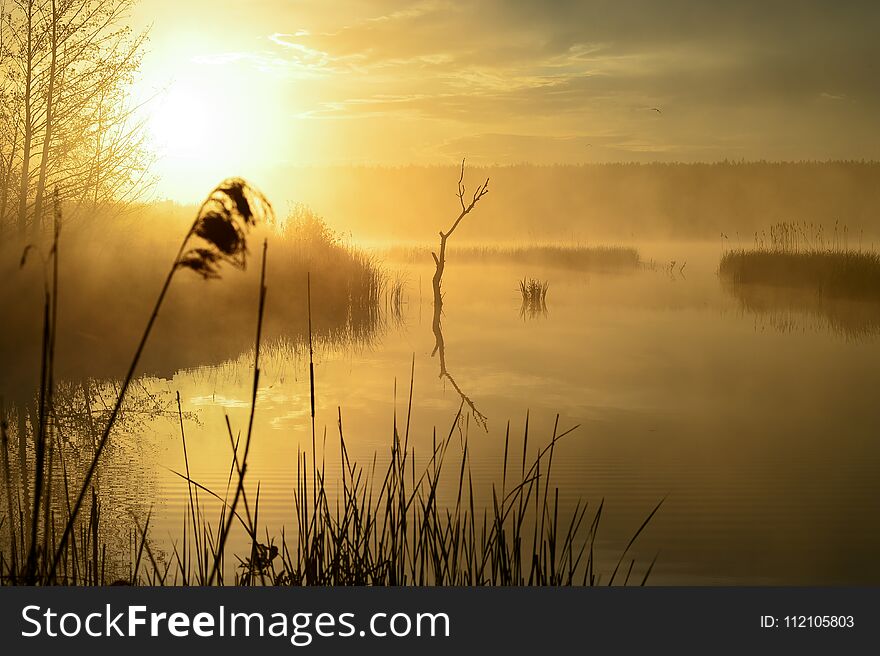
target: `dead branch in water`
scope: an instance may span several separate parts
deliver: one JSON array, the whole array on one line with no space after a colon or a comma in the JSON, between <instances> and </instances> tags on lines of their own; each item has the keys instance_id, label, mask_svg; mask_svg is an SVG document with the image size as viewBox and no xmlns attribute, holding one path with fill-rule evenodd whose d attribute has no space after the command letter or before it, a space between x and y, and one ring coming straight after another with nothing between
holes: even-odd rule
<instances>
[{"instance_id":1,"label":"dead branch in water","mask_svg":"<svg viewBox=\"0 0 880 656\"><path fill-rule=\"evenodd\" d=\"M465 404L469 407L477 423L486 431L486 417L478 410L473 402L460 388L446 368L445 353L445 346L443 338L441 323L443 299L441 289L442 276L445 268L447 240L455 231L465 216L471 212L482 197L488 193L489 178L475 190L469 203L465 202L466 188L463 181L465 165L465 158L462 161L457 194L460 203L461 211L447 232L440 231L440 243L439 254L431 252L435 263L435 271L432 282L434 297L434 306L432 326L435 337L435 346L431 357L439 354L440 370L439 377L448 379Z\"/></svg>"},{"instance_id":2,"label":"dead branch in water","mask_svg":"<svg viewBox=\"0 0 880 656\"><path fill-rule=\"evenodd\" d=\"M461 211L447 232L439 231L440 243L439 254L431 252L435 263L435 271L433 279L435 316L442 306L442 297L440 289L446 260L446 247L448 238L452 235L464 218L473 210L476 205L488 192L489 178L475 190L469 204L465 203L466 188L463 181L465 165L465 158L462 162L457 195L459 199Z\"/></svg>"}]
</instances>

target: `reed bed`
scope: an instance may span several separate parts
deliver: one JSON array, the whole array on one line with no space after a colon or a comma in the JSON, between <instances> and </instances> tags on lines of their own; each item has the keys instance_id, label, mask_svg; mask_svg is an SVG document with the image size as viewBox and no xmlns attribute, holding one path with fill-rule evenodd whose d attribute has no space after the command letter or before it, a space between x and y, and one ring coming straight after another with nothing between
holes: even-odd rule
<instances>
[{"instance_id":1,"label":"reed bed","mask_svg":"<svg viewBox=\"0 0 880 656\"><path fill-rule=\"evenodd\" d=\"M560 511L559 489L552 484L552 465L557 444L574 430L560 431L556 427L550 440L530 459L528 419L523 432L522 456L516 455L508 426L501 483L491 487L491 499L479 500L472 480L467 433L461 429L463 416L460 408L445 437L434 439L433 449L420 467L409 441L410 405L404 426L394 425L386 468L350 462L340 415L336 460L341 466L339 479L327 480L326 459L335 446L326 446L318 457L300 453L295 500L295 535L281 535L277 541L258 525L259 499L244 502L245 511L233 520L253 544L249 554L238 554L231 578L220 577L216 582L240 585L582 585L646 583L654 563L643 563L637 569L628 551L659 507L651 512L604 578L596 561L595 543L604 504L593 507L580 503L564 517ZM203 546L216 544L222 521L213 525L196 497L187 516L192 516L188 556L175 551L176 568L146 574L148 583L210 584L210 562L224 557ZM440 504L440 487L452 483L456 501L451 506ZM215 502L222 497L181 475Z\"/></svg>"},{"instance_id":2,"label":"reed bed","mask_svg":"<svg viewBox=\"0 0 880 656\"><path fill-rule=\"evenodd\" d=\"M349 301L338 305L347 305L352 313L374 314L385 302L387 292L394 292L388 285L393 280L376 256L359 249L345 239L343 235L330 228L323 218L304 205L296 205L281 225L279 242L286 251L283 255L283 261L287 267L296 266L304 274L309 271L320 271L320 276L315 277L315 298ZM292 280L305 279L305 275L301 276L291 275Z\"/></svg>"},{"instance_id":3,"label":"reed bed","mask_svg":"<svg viewBox=\"0 0 880 656\"><path fill-rule=\"evenodd\" d=\"M333 229L307 206L297 204L278 228L278 237L273 239L273 248L278 250L270 262L267 275L272 279L285 281L284 292L273 298L271 322L284 316L284 329L279 329L275 323L270 324L268 335L272 341L281 344L304 344L310 328L302 310L308 295L307 282L311 273L312 322L311 331L316 342L356 344L370 344L391 324L401 319L406 299L406 281L400 273L389 270L377 256L358 247L343 235Z\"/></svg>"},{"instance_id":4,"label":"reed bed","mask_svg":"<svg viewBox=\"0 0 880 656\"><path fill-rule=\"evenodd\" d=\"M139 338L153 297L166 273L159 265L174 258L176 245L158 237L163 231L146 223L108 228L105 235L94 235L87 225L64 226L64 253L58 268L64 292L57 300L65 329L58 333L58 358L55 364L59 378L70 381L117 380L124 376L132 344ZM269 238L273 251L266 275L277 284L265 328L266 342L303 343L308 329L304 315L307 274L312 273L313 299L313 331L317 342L370 343L401 315L407 299L406 282L376 257L357 248L306 208L299 208L277 226L254 226L250 244ZM168 378L176 371L210 365L236 357L251 346L249 314L240 310L250 302L258 273L253 267L214 284L195 276L180 276L170 290L156 326L156 346L143 353L141 372ZM0 342L0 360L4 367L0 391L10 405L32 403L38 379L43 308L44 262L40 254L49 252L51 243L30 249L24 268L18 268L23 246L0 241L0 306L11 310L4 314L3 338ZM163 233L180 234L187 228L172 232L169 225Z\"/></svg>"},{"instance_id":5,"label":"reed bed","mask_svg":"<svg viewBox=\"0 0 880 656\"><path fill-rule=\"evenodd\" d=\"M860 239L857 246L850 246L849 230L836 225L829 235L823 227L810 224L781 223L772 227L769 232L755 233L755 248L727 250L722 255L719 266L719 275L725 280L735 285L764 285L809 290L822 297L866 300L874 302L880 301L880 253L863 247Z\"/></svg>"},{"instance_id":6,"label":"reed bed","mask_svg":"<svg viewBox=\"0 0 880 656\"><path fill-rule=\"evenodd\" d=\"M553 465L561 442L570 437L577 427L560 431L557 422L548 441L534 443L527 417L518 440L507 425L500 479L483 498L476 490L471 471L471 451L462 407L442 437L435 434L432 450L420 456L410 443L410 404L404 421L391 427L389 451L364 465L349 460L341 412L336 437L324 440L316 456L306 450L298 457L292 533L271 534L260 521L260 487L252 498L243 483L247 470L243 441L230 425L226 440L230 451L229 477L225 489L211 490L190 475L184 421L180 422L183 461L178 476L189 492L180 537L170 553L159 553L150 537L151 516L133 520L126 551L107 550L105 513L99 495L93 493L54 575L49 574L50 556L59 532L50 532L48 549L39 551L36 584L93 585L503 585L644 585L649 581L654 562L636 562L630 551L659 508L653 508L614 561L599 561L596 545L605 505L578 502L573 510L562 512L559 487L553 483ZM27 553L28 537L15 521L11 535L0 550L0 583L24 583L20 553ZM245 552L232 552L225 544L233 532L252 546ZM439 502L451 489L455 501L452 505ZM338 477L327 475L331 459ZM11 527L3 516L0 533ZM239 502L232 499L241 482ZM56 468L70 469L56 459Z\"/></svg>"}]
</instances>

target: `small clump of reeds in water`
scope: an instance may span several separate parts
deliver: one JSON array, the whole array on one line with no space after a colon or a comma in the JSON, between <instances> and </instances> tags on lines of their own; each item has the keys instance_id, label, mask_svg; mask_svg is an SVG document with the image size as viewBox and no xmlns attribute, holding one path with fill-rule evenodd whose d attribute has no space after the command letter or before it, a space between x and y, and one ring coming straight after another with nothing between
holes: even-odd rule
<instances>
[{"instance_id":1,"label":"small clump of reeds in water","mask_svg":"<svg viewBox=\"0 0 880 656\"><path fill-rule=\"evenodd\" d=\"M546 298L549 287L549 282L533 278L523 278L519 283L519 289L521 296L522 302L520 311L522 316L527 316L531 318L541 316L545 316L547 312Z\"/></svg>"},{"instance_id":2,"label":"small clump of reeds in water","mask_svg":"<svg viewBox=\"0 0 880 656\"><path fill-rule=\"evenodd\" d=\"M864 246L862 232L852 244L849 229L836 222L830 231L820 224L803 222L799 223L784 222L776 224L769 229L755 233L753 249L729 249L722 254L719 266L719 274L726 282L736 285L766 285L809 290L824 298L847 298L880 302L880 253Z\"/></svg>"}]
</instances>

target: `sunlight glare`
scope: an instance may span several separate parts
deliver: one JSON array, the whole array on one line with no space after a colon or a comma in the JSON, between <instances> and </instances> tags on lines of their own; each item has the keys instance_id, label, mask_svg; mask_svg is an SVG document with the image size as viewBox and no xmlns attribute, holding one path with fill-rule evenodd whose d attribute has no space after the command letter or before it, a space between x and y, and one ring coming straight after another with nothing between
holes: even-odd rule
<instances>
[{"instance_id":1,"label":"sunlight glare","mask_svg":"<svg viewBox=\"0 0 880 656\"><path fill-rule=\"evenodd\" d=\"M171 89L166 97L159 99L157 108L150 118L150 132L158 148L164 153L173 157L196 157L211 149L211 142L221 130L225 118L213 107L209 107L207 99L194 90L178 86Z\"/></svg>"},{"instance_id":2,"label":"sunlight glare","mask_svg":"<svg viewBox=\"0 0 880 656\"><path fill-rule=\"evenodd\" d=\"M266 153L277 141L278 128L282 121L279 111L284 106L276 99L271 79L250 74L246 69L190 62L189 66L177 72L173 82L157 94L147 105L146 127L152 147L157 156L156 170L162 178L162 193L185 202L196 202L204 188L208 188L218 180L232 175L247 176L260 182L267 172Z\"/></svg>"}]
</instances>

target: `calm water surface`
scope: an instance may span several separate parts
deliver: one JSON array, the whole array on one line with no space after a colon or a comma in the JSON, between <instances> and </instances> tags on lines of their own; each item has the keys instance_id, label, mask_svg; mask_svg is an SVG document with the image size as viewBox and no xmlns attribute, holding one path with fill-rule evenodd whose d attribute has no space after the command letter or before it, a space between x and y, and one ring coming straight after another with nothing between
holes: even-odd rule
<instances>
[{"instance_id":1,"label":"calm water surface","mask_svg":"<svg viewBox=\"0 0 880 656\"><path fill-rule=\"evenodd\" d=\"M749 303L724 288L716 275L719 246L677 244L643 246L642 255L659 263L655 269L620 273L576 272L556 268L450 262L444 282L443 330L448 371L488 421L486 432L470 418L467 425L475 486L483 494L500 478L505 429L510 421L512 453L520 449L527 410L533 448L549 440L558 413L560 428L580 427L560 444L554 463L562 507L570 509L578 498L605 503L599 538L600 566L612 569L623 546L657 502L667 499L631 553L643 565L660 553L650 581L655 584L880 584L880 404L880 343L854 308L842 319L802 304ZM338 471L338 408L350 454L363 464L388 451L395 411L403 423L414 358L411 442L421 463L430 452L433 429L446 436L461 401L432 356L430 265L400 264L408 279L407 303L400 321L391 321L370 345L319 345L316 356L318 441L326 441L328 480ZM294 525L292 503L298 449L311 450L307 353L300 348L271 343L266 348L248 479L253 490L260 481L260 515L273 535ZM230 448L223 413L228 413L236 432L245 428L250 396L252 354L242 354L240 359L175 374L171 379L146 381L151 392L181 393L192 477L222 494L229 474ZM184 470L181 442L175 419L158 419L142 437L150 454L141 477L153 502L152 536L166 550L179 539L188 498L186 484L168 470ZM525 275L549 280L546 316L521 316L517 283ZM282 288L270 280L267 313ZM677 260L674 275L662 263Z\"/></svg>"}]
</instances>

